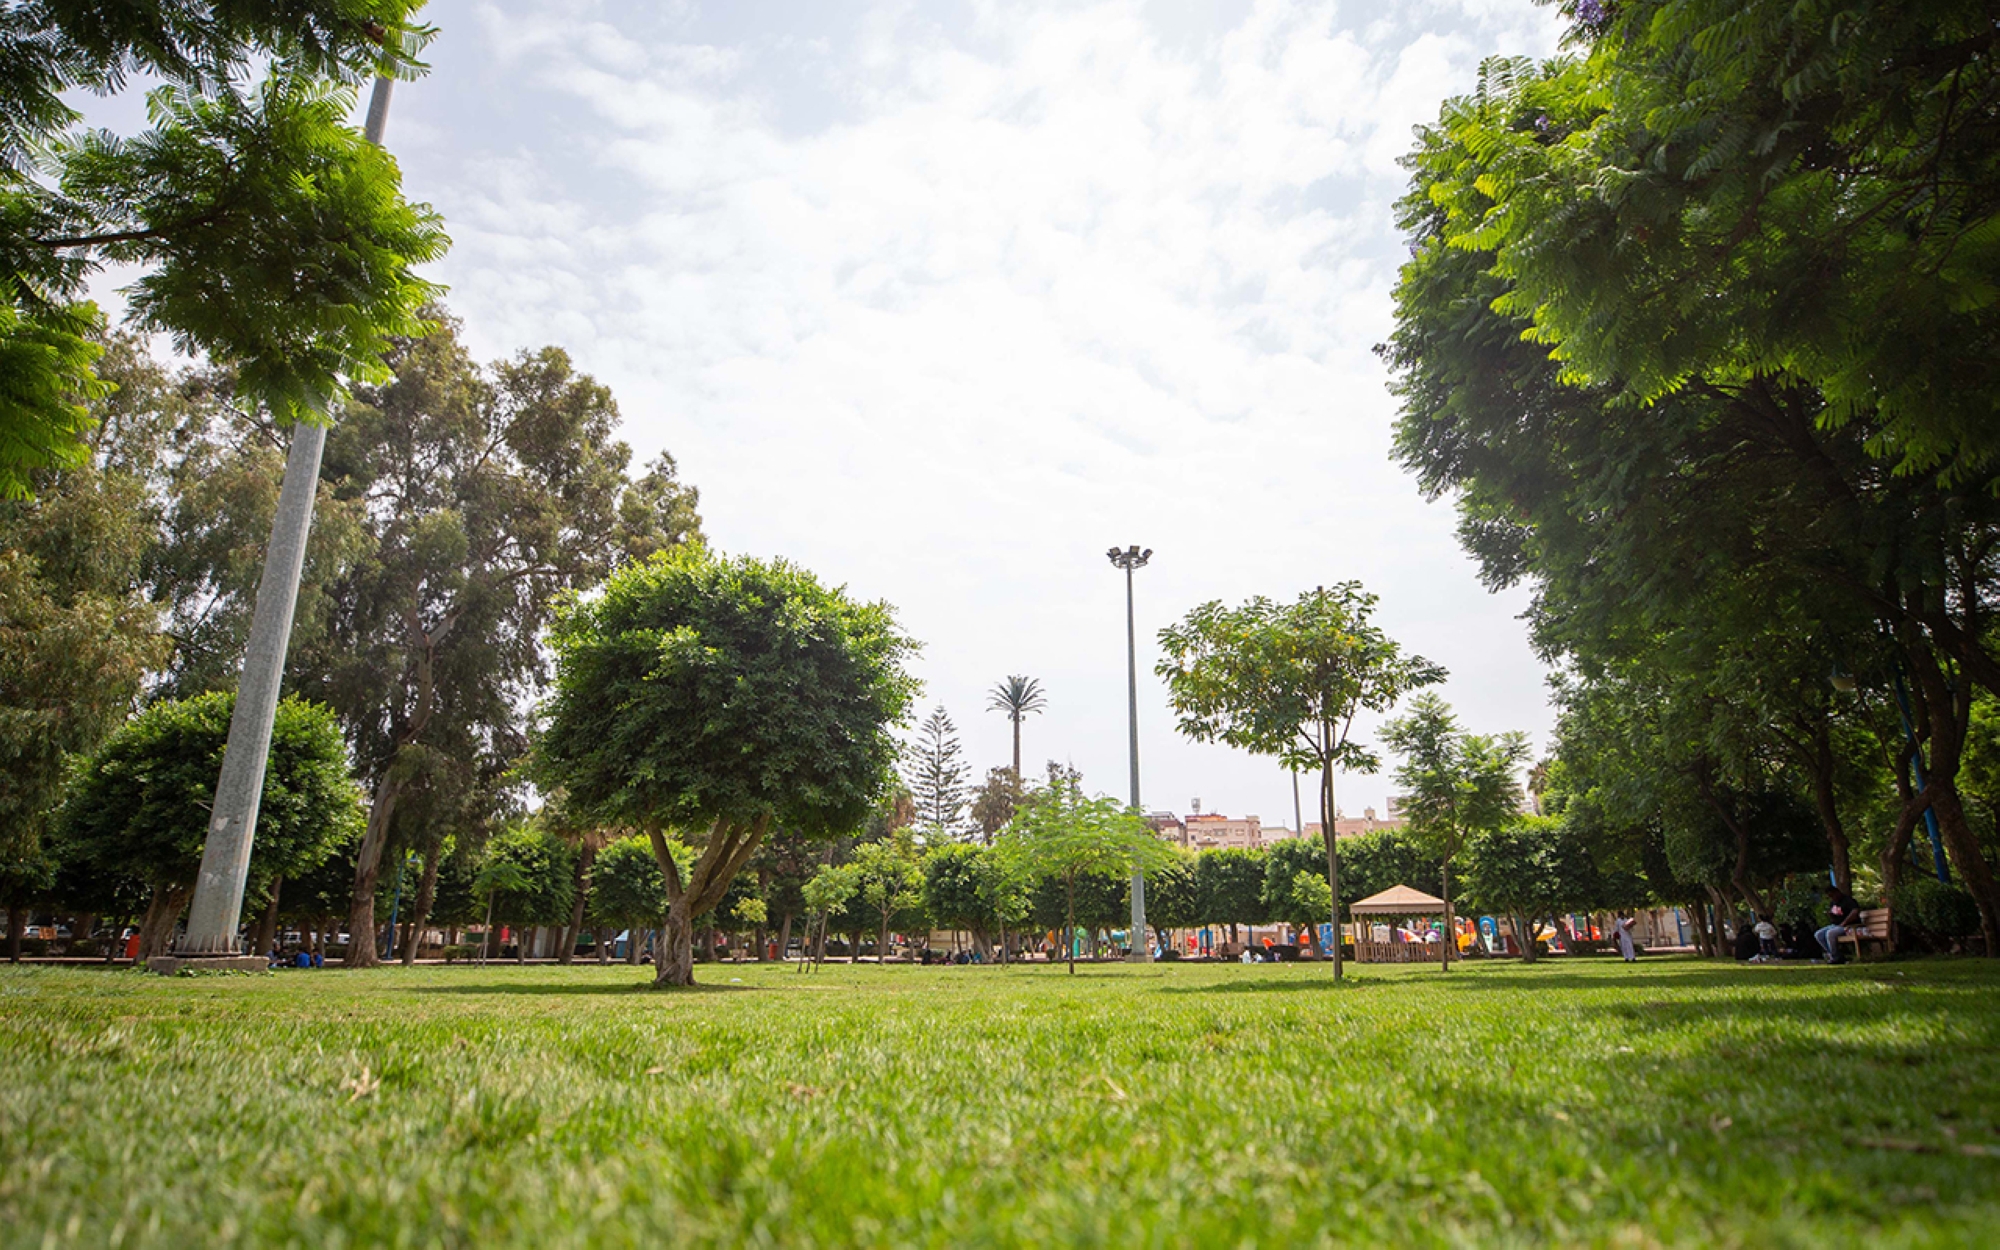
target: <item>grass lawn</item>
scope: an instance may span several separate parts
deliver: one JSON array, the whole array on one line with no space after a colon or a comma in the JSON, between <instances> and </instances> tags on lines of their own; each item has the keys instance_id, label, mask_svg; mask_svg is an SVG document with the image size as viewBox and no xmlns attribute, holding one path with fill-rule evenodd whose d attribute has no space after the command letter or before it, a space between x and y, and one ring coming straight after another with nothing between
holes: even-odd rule
<instances>
[{"instance_id":1,"label":"grass lawn","mask_svg":"<svg viewBox=\"0 0 2000 1250\"><path fill-rule=\"evenodd\" d=\"M698 967L704 990L667 994L636 988L645 972L617 967L382 970L168 980L134 972L0 968L0 1244L160 1245L1173 1244L1672 1244L1807 1246L2000 1244L2000 963L1916 962L1829 969L1596 960L1435 970L1366 969L1337 991L1321 965L1052 969Z\"/></svg>"}]
</instances>

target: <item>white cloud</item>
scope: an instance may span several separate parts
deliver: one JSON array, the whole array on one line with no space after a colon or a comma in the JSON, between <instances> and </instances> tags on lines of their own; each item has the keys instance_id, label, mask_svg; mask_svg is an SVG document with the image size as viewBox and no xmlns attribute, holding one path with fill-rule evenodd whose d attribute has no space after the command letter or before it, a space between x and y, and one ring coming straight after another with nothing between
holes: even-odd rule
<instances>
[{"instance_id":1,"label":"white cloud","mask_svg":"<svg viewBox=\"0 0 2000 1250\"><path fill-rule=\"evenodd\" d=\"M1159 553L1140 577L1142 645L1151 631L1202 598L1283 595L1354 576L1379 593L1391 632L1454 670L1447 694L1478 727L1545 729L1548 712L1511 596L1486 596L1452 540L1449 508L1425 505L1386 454L1393 407L1370 347L1388 333L1389 292L1402 248L1388 220L1410 131L1489 54L1552 51L1552 14L1520 0L1403 7L1261 2L1223 9L1167 4L675 8L548 0L435 4L434 74L400 93L390 135L413 191L447 213L456 246L439 271L477 349L490 355L555 341L616 389L638 452L670 447L701 491L708 530L725 549L790 555L861 594L892 600L927 648L920 670L983 766L1006 758L1005 724L981 713L984 688L1011 671L1042 676L1052 707L1026 731L1029 756L1072 758L1096 786L1121 791L1125 768L1122 589L1103 549L1137 539ZM1156 682L1141 679L1146 801L1289 817L1290 788L1273 765L1178 740ZM1342 795L1350 811L1385 795L1383 779L1349 778ZM794 13L795 30L754 23Z\"/></svg>"}]
</instances>

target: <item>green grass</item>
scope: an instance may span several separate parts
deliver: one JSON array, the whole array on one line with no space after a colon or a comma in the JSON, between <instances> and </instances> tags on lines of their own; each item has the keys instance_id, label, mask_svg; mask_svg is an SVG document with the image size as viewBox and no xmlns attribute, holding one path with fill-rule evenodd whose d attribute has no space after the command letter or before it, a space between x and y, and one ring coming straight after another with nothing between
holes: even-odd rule
<instances>
[{"instance_id":1,"label":"green grass","mask_svg":"<svg viewBox=\"0 0 2000 1250\"><path fill-rule=\"evenodd\" d=\"M644 973L622 967L430 969L169 980L136 973L30 968L0 971L0 1244L799 1245L1676 1244L1778 1246L1993 1244L2000 1235L2000 965L1966 962L1779 968L1607 960L1453 971L1366 969L1337 991L1319 965L1083 969L839 968L804 978L787 969L700 967L704 991L670 994L635 988Z\"/></svg>"}]
</instances>

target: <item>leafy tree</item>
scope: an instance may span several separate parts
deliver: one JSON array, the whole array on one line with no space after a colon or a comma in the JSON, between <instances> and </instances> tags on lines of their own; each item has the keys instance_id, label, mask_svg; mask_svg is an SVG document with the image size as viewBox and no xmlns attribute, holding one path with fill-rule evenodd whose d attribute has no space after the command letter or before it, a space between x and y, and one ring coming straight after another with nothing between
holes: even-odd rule
<instances>
[{"instance_id":1,"label":"leafy tree","mask_svg":"<svg viewBox=\"0 0 2000 1250\"><path fill-rule=\"evenodd\" d=\"M953 836L959 827L960 816L964 808L967 771L954 724L942 706L937 706L919 728L917 740L908 751L909 786L919 820L929 832L929 837L941 839Z\"/></svg>"},{"instance_id":2,"label":"leafy tree","mask_svg":"<svg viewBox=\"0 0 2000 1250\"><path fill-rule=\"evenodd\" d=\"M593 865L590 913L596 922L632 930L633 936L628 945L627 963L637 964L639 955L638 930L662 927L669 905L664 879L648 839L637 835L611 841L599 852Z\"/></svg>"},{"instance_id":3,"label":"leafy tree","mask_svg":"<svg viewBox=\"0 0 2000 1250\"><path fill-rule=\"evenodd\" d=\"M1509 917L1521 942L1524 960L1533 961L1537 954L1533 923L1573 909L1591 907L1600 895L1595 867L1575 828L1559 818L1527 816L1473 835L1465 845L1461 889L1473 906Z\"/></svg>"},{"instance_id":4,"label":"leafy tree","mask_svg":"<svg viewBox=\"0 0 2000 1250\"><path fill-rule=\"evenodd\" d=\"M333 605L325 633L291 663L303 689L340 710L372 791L369 825L357 859L351 932L373 932L375 883L392 840L434 840L439 828L398 827L397 814L406 792L432 784L457 789L465 803L455 823L476 826L498 814L512 765L527 749L524 705L540 687L546 672L545 631L560 593L595 582L613 567L626 545L662 542L660 485L627 485L628 448L613 437L619 414L610 393L550 347L482 371L459 345L455 324L444 318L435 333L399 343L388 358L393 377L385 387L361 390L328 440L323 477L363 516L364 551L327 591ZM373 948L358 941L348 952L351 964L373 963Z\"/></svg>"},{"instance_id":5,"label":"leafy tree","mask_svg":"<svg viewBox=\"0 0 2000 1250\"><path fill-rule=\"evenodd\" d=\"M910 839L905 835L857 847L852 863L858 872L858 896L879 920L878 945L878 962L886 962L889 948L888 939L892 920L920 906L923 901L924 871Z\"/></svg>"},{"instance_id":6,"label":"leafy tree","mask_svg":"<svg viewBox=\"0 0 2000 1250\"><path fill-rule=\"evenodd\" d=\"M811 956L810 962L816 967L823 963L828 927L834 916L843 910L858 893L860 884L860 870L857 864L824 865L804 886L803 893L809 916L808 944ZM817 938L813 937L812 926L816 922ZM807 961L802 960L801 972Z\"/></svg>"},{"instance_id":7,"label":"leafy tree","mask_svg":"<svg viewBox=\"0 0 2000 1250\"><path fill-rule=\"evenodd\" d=\"M211 694L189 700L157 702L112 735L77 779L63 806L61 835L63 854L101 875L141 882L151 894L141 944L143 956L163 953L192 892L208 828L209 814L235 695ZM361 812L338 725L329 710L291 696L278 704L258 817L259 834L251 854L250 879L261 894L275 876L292 876L319 866L360 832Z\"/></svg>"},{"instance_id":8,"label":"leafy tree","mask_svg":"<svg viewBox=\"0 0 2000 1250\"><path fill-rule=\"evenodd\" d=\"M1032 906L1033 875L1027 864L1020 859L993 853L990 848L983 848L976 863L977 899L982 912L991 917L999 932L1001 961L1005 965L1010 959L1009 926L1017 927L1029 916Z\"/></svg>"},{"instance_id":9,"label":"leafy tree","mask_svg":"<svg viewBox=\"0 0 2000 1250\"><path fill-rule=\"evenodd\" d=\"M1279 905L1273 908L1273 913L1290 924L1312 931L1318 916L1331 914L1334 904L1331 888L1324 877L1313 871L1302 871L1295 873Z\"/></svg>"},{"instance_id":10,"label":"leafy tree","mask_svg":"<svg viewBox=\"0 0 2000 1250\"><path fill-rule=\"evenodd\" d=\"M1203 851L1197 856L1195 870L1199 913L1204 923L1228 924L1232 941L1236 940L1238 924L1257 925L1269 918L1265 895L1266 861L1264 852L1243 848L1216 848Z\"/></svg>"},{"instance_id":11,"label":"leafy tree","mask_svg":"<svg viewBox=\"0 0 2000 1250\"><path fill-rule=\"evenodd\" d=\"M1525 734L1475 735L1460 731L1448 705L1434 695L1424 694L1413 700L1408 714L1384 725L1383 740L1404 758L1394 776L1405 793L1410 833L1438 860L1442 868L1446 942L1442 968L1448 970L1456 943L1450 875L1451 864L1469 836L1498 828L1518 813L1522 799L1518 773L1532 754Z\"/></svg>"},{"instance_id":12,"label":"leafy tree","mask_svg":"<svg viewBox=\"0 0 2000 1250\"><path fill-rule=\"evenodd\" d=\"M1155 835L1138 816L1121 803L1108 797L1086 798L1074 777L1056 777L1053 766L1051 785L1036 789L994 845L993 852L1046 880L1061 881L1064 890L1066 946L1070 973L1074 975L1074 946L1067 936L1074 933L1077 920L1076 898L1078 877L1121 880L1136 872L1150 872L1175 862L1174 850Z\"/></svg>"},{"instance_id":13,"label":"leafy tree","mask_svg":"<svg viewBox=\"0 0 2000 1250\"><path fill-rule=\"evenodd\" d=\"M989 693L988 710L1004 712L1008 717L1012 734L1012 771L1018 785L1022 778L1021 725L1025 716L1043 712L1046 707L1046 698L1038 679L1021 675L1010 675L1005 681L997 683Z\"/></svg>"},{"instance_id":14,"label":"leafy tree","mask_svg":"<svg viewBox=\"0 0 2000 1250\"><path fill-rule=\"evenodd\" d=\"M163 0L143 5L76 5L37 0L7 10L8 69L0 86L0 346L9 383L0 399L0 496L24 496L39 468L79 466L88 459L86 402L106 389L91 371L97 311L79 298L88 279L109 263L141 269L129 292L132 319L141 329L170 335L179 351L228 363L251 395L285 420L322 419L348 379L379 380L388 336L416 332L421 308L437 289L411 270L442 255L447 241L433 211L403 199L396 162L348 125L358 85L380 72L412 77L429 30L414 24L411 0L312 0L278 7ZM115 93L136 76L158 84L148 98L151 127L131 139L77 128L80 117L62 98L69 92Z\"/></svg>"},{"instance_id":15,"label":"leafy tree","mask_svg":"<svg viewBox=\"0 0 2000 1250\"><path fill-rule=\"evenodd\" d=\"M983 842L990 845L993 838L1012 818L1022 799L1024 791L1020 777L1016 771L1001 766L989 770L985 781L973 796L970 815L973 826L979 830Z\"/></svg>"},{"instance_id":16,"label":"leafy tree","mask_svg":"<svg viewBox=\"0 0 2000 1250\"><path fill-rule=\"evenodd\" d=\"M1232 610L1213 600L1193 610L1180 625L1161 630L1159 675L1166 679L1181 731L1198 741L1218 741L1260 754L1273 755L1289 770L1317 769L1320 775L1319 801L1328 879L1337 897L1339 876L1335 829L1334 775L1336 767L1372 771L1379 765L1370 751L1351 736L1354 719L1363 710L1383 712L1409 691L1444 680L1444 669L1420 657L1406 656L1371 619L1377 600L1353 581L1319 588L1286 605L1259 596ZM1333 955L1335 979L1342 974L1337 945Z\"/></svg>"},{"instance_id":17,"label":"leafy tree","mask_svg":"<svg viewBox=\"0 0 2000 1250\"><path fill-rule=\"evenodd\" d=\"M1380 829L1343 840L1342 866L1343 872L1341 902L1345 905L1374 895L1397 885L1404 885L1441 897L1444 889L1442 865L1418 844L1417 840L1403 830Z\"/></svg>"},{"instance_id":18,"label":"leafy tree","mask_svg":"<svg viewBox=\"0 0 2000 1250\"><path fill-rule=\"evenodd\" d=\"M995 920L982 889L985 863L990 857L984 848L960 844L945 844L928 848L922 859L921 899L923 910L931 923L947 928L968 930L974 933L976 943L983 947Z\"/></svg>"},{"instance_id":19,"label":"leafy tree","mask_svg":"<svg viewBox=\"0 0 2000 1250\"><path fill-rule=\"evenodd\" d=\"M1845 829L1827 798L1837 792L1839 720L1800 695L1825 690L1797 677L1843 667L1880 710L1906 697L1930 767L1920 787L1903 743L1887 753L1901 810L1883 856L1887 877L1899 873L1909 830L1928 808L1982 914L1990 948L2000 949L2000 893L1957 789L1974 689L2000 690L2000 656L1988 625L1999 593L2000 475L1988 435L1967 435L1965 402L1989 404L1977 381L1993 353L1942 346L1995 316L1994 301L1952 290L1981 267L1992 155L1960 92L1992 75L1979 49L1990 21L1977 13L1745 11L1696 0L1576 8L1581 59L1488 63L1476 94L1449 102L1408 160L1414 184L1400 211L1413 246L1397 290L1398 330L1385 352L1398 374L1397 454L1431 493L1458 496L1462 540L1494 587L1532 580L1536 645L1585 670L1664 652L1674 711L1691 714L1709 697L1744 705L1754 729L1799 744L1838 874ZM1929 74L1948 65L1930 95L1850 95L1851 83ZM1759 749L1709 752L1720 780L1755 791ZM1755 640L1719 665L1708 661L1715 638ZM1765 672L1784 673L1787 692L1756 689Z\"/></svg>"},{"instance_id":20,"label":"leafy tree","mask_svg":"<svg viewBox=\"0 0 2000 1250\"><path fill-rule=\"evenodd\" d=\"M1174 862L1163 867L1147 878L1147 918L1162 943L1168 942L1170 930L1195 927L1202 922L1200 883L1197 874L1196 856L1177 848Z\"/></svg>"},{"instance_id":21,"label":"leafy tree","mask_svg":"<svg viewBox=\"0 0 2000 1250\"><path fill-rule=\"evenodd\" d=\"M494 835L487 848L487 862L493 874L487 878L487 891L491 904L488 919L521 928L561 925L568 920L574 901L574 848L537 818L515 821ZM517 938L517 959L525 962L530 938L525 932ZM362 933L351 931L357 945L363 940Z\"/></svg>"},{"instance_id":22,"label":"leafy tree","mask_svg":"<svg viewBox=\"0 0 2000 1250\"><path fill-rule=\"evenodd\" d=\"M691 918L714 907L774 824L808 837L830 838L859 829L887 789L897 747L889 729L906 715L914 684L901 667L912 648L885 604L857 604L788 562L722 558L689 544L617 571L597 597L568 600L560 607L552 639L558 666L555 690L546 706L536 765L540 780L604 823L646 830L659 857L671 902L657 978L662 985L692 984ZM666 849L670 828L699 853L684 875Z\"/></svg>"}]
</instances>

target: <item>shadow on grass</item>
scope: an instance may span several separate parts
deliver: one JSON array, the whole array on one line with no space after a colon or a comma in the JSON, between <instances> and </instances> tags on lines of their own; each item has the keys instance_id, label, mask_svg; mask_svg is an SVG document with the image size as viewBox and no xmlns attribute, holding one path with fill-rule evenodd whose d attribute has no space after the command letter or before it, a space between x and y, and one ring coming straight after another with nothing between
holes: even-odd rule
<instances>
[{"instance_id":1,"label":"shadow on grass","mask_svg":"<svg viewBox=\"0 0 2000 1250\"><path fill-rule=\"evenodd\" d=\"M456 995L467 996L506 995L543 997L554 996L605 996L658 994L664 997L693 994L717 994L754 991L764 988L742 984L715 984L699 982L690 987L661 987L650 981L590 984L553 980L522 982L490 982L442 985L415 985L397 988L401 992L423 995Z\"/></svg>"}]
</instances>

